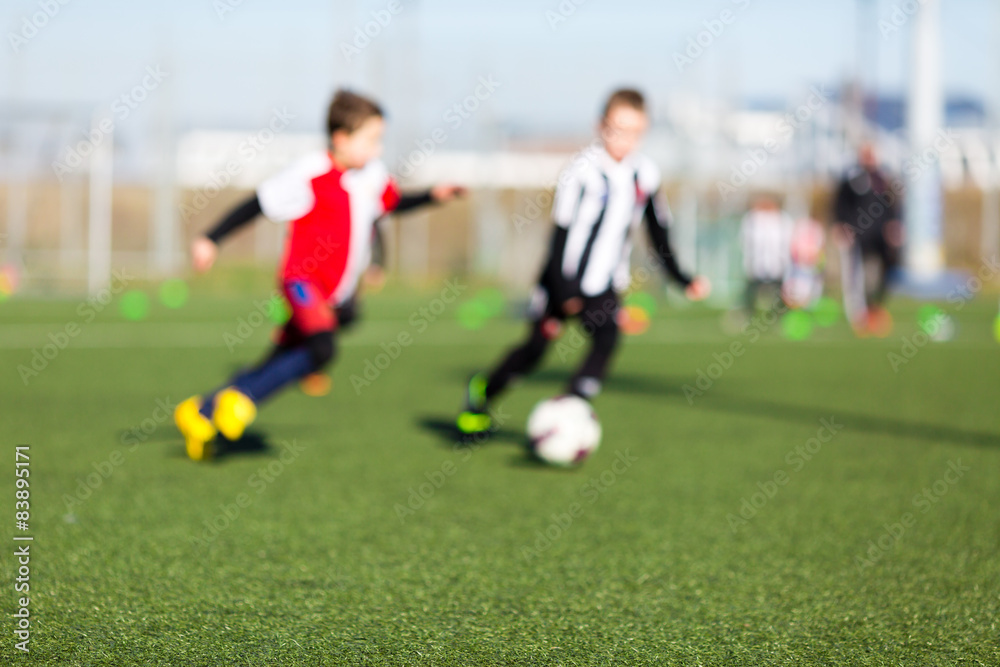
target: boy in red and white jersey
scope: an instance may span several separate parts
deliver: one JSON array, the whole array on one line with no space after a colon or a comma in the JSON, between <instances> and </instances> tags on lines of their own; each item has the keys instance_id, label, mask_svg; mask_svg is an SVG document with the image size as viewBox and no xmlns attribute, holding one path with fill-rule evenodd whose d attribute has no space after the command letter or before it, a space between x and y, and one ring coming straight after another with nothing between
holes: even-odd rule
<instances>
[{"instance_id":1,"label":"boy in red and white jersey","mask_svg":"<svg viewBox=\"0 0 1000 667\"><path fill-rule=\"evenodd\" d=\"M289 222L289 230L277 280L292 312L273 351L260 365L241 373L217 391L185 400L175 411L175 422L184 436L189 457L198 461L212 456L212 442L219 432L229 440L238 440L256 416L257 405L288 384L323 369L335 356L335 334L339 325L338 313L348 313L362 275L370 264L373 227L381 216L455 198L463 189L443 184L419 195L403 196L380 159L384 129L383 112L375 102L350 92L340 90L333 99L328 116L329 151L307 156L257 187L255 195L234 210L209 233L195 240L191 250L196 271L207 271L215 261L220 240L262 214L275 222Z\"/></svg>"}]
</instances>

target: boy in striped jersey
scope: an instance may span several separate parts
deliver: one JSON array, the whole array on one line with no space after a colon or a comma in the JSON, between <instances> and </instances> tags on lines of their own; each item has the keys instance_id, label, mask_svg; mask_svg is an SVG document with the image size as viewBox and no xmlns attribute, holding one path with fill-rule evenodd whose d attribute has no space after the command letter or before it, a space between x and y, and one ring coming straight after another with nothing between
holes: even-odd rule
<instances>
[{"instance_id":1,"label":"boy in striped jersey","mask_svg":"<svg viewBox=\"0 0 1000 667\"><path fill-rule=\"evenodd\" d=\"M467 389L465 407L456 424L464 434L482 433L491 428L488 404L514 380L532 371L541 360L550 342L559 336L567 319L578 316L591 339L591 348L582 365L569 382L566 392L590 400L600 392L605 374L618 341L619 292L626 290L631 282L630 259L633 229L644 222L652 244L668 275L684 287L689 299L704 300L711 288L706 278L691 278L680 270L669 244L670 211L658 194L662 176L653 162L636 151L649 125L643 94L626 88L613 93L606 103L600 125L601 145L582 152L560 177L553 208L554 228L548 260L530 306L530 332L526 341L511 351L491 373L472 376Z\"/></svg>"}]
</instances>

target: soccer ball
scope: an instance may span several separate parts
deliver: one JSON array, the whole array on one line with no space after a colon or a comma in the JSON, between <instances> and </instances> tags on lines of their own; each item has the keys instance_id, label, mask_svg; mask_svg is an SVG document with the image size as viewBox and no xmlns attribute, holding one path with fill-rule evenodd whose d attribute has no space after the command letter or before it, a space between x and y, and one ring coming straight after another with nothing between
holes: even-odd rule
<instances>
[{"instance_id":1,"label":"soccer ball","mask_svg":"<svg viewBox=\"0 0 1000 667\"><path fill-rule=\"evenodd\" d=\"M540 403L533 409L528 421L527 431L532 451L541 460L552 465L569 466L580 463L596 450L600 442L602 430L595 413L588 401L576 396L560 396Z\"/></svg>"}]
</instances>

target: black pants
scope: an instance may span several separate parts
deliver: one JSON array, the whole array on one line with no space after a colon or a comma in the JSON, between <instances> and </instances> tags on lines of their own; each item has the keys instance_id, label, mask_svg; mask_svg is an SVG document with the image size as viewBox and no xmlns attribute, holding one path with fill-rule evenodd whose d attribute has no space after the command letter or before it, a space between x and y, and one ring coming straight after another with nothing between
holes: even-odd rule
<instances>
[{"instance_id":1,"label":"black pants","mask_svg":"<svg viewBox=\"0 0 1000 667\"><path fill-rule=\"evenodd\" d=\"M883 305L885 301L888 289L889 274L899 263L898 253L883 240L878 243L874 243L861 246L861 259L866 278L865 283L865 294L866 302L869 308Z\"/></svg>"},{"instance_id":2,"label":"black pants","mask_svg":"<svg viewBox=\"0 0 1000 667\"><path fill-rule=\"evenodd\" d=\"M619 303L617 294L611 289L601 295L584 298L583 310L579 314L581 325L590 340L590 350L581 366L569 382L567 393L590 399L600 393L602 384L618 341L619 333L617 318ZM552 304L544 288L540 287L545 303L539 307L540 313L533 315L527 340L509 352L500 364L489 376L486 391L487 398L491 399L499 394L514 380L530 373L537 367L552 341L559 337L567 318L561 311L561 304ZM563 341L558 345L567 345L567 351L573 351L573 341Z\"/></svg>"}]
</instances>

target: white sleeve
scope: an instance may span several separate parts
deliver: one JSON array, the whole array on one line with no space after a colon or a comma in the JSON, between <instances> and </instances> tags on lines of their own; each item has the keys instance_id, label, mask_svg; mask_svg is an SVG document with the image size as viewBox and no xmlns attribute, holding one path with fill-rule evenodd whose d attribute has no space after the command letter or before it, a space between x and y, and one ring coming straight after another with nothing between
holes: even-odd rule
<instances>
[{"instance_id":1,"label":"white sleeve","mask_svg":"<svg viewBox=\"0 0 1000 667\"><path fill-rule=\"evenodd\" d=\"M659 167L650 159L643 156L637 174L639 187L643 193L650 197L654 197L659 192L662 182L662 176Z\"/></svg>"},{"instance_id":2,"label":"white sleeve","mask_svg":"<svg viewBox=\"0 0 1000 667\"><path fill-rule=\"evenodd\" d=\"M580 169L570 166L563 171L559 178L555 194L552 215L554 221L557 226L568 228L576 217L585 187Z\"/></svg>"},{"instance_id":3,"label":"white sleeve","mask_svg":"<svg viewBox=\"0 0 1000 667\"><path fill-rule=\"evenodd\" d=\"M324 153L317 153L303 158L264 182L257 189L257 195L263 214L272 221L283 222L295 220L308 214L315 205L315 197L312 187L312 180L330 170L332 166L329 156Z\"/></svg>"}]
</instances>

